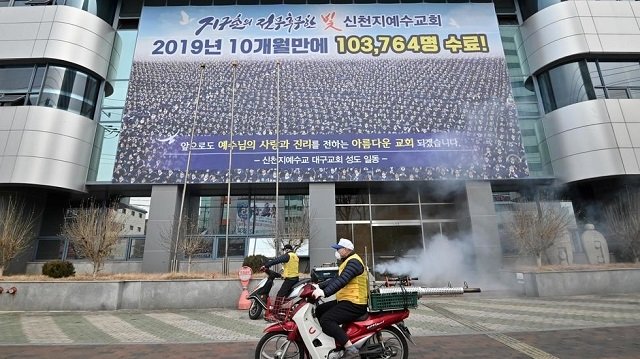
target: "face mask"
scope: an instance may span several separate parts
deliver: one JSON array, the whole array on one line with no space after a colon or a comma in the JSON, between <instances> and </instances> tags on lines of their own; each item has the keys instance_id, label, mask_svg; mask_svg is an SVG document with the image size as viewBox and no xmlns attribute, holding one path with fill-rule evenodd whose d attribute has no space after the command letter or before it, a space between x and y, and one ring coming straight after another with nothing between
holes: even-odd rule
<instances>
[{"instance_id":1,"label":"face mask","mask_svg":"<svg viewBox=\"0 0 640 359\"><path fill-rule=\"evenodd\" d=\"M342 258L339 252L337 251L336 250L335 255L336 259L338 260L342 259Z\"/></svg>"}]
</instances>

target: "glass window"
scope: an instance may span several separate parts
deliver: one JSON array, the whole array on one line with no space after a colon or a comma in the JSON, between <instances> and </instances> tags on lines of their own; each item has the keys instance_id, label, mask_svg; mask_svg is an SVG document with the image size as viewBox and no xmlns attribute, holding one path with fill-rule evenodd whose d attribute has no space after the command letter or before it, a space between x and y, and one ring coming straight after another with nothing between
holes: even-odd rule
<instances>
[{"instance_id":1,"label":"glass window","mask_svg":"<svg viewBox=\"0 0 640 359\"><path fill-rule=\"evenodd\" d=\"M336 221L361 220L369 220L369 210L368 206L336 206Z\"/></svg>"},{"instance_id":2,"label":"glass window","mask_svg":"<svg viewBox=\"0 0 640 359\"><path fill-rule=\"evenodd\" d=\"M116 68L115 76L111 79L116 80L129 79L131 71L138 32L137 30L119 30L117 33L121 41L120 55L117 62L111 64Z\"/></svg>"},{"instance_id":3,"label":"glass window","mask_svg":"<svg viewBox=\"0 0 640 359\"><path fill-rule=\"evenodd\" d=\"M529 146L524 146L525 152L528 153L538 153L539 151L539 147L536 145L533 145Z\"/></svg>"},{"instance_id":4,"label":"glass window","mask_svg":"<svg viewBox=\"0 0 640 359\"><path fill-rule=\"evenodd\" d=\"M277 254L273 245L273 238L249 238L249 243L247 255L263 255L267 257L273 257ZM224 242L224 237L220 240Z\"/></svg>"},{"instance_id":5,"label":"glass window","mask_svg":"<svg viewBox=\"0 0 640 359\"><path fill-rule=\"evenodd\" d=\"M29 87L34 70L34 66L20 67L8 66L6 67L0 67L0 94L23 93L28 92Z\"/></svg>"},{"instance_id":6,"label":"glass window","mask_svg":"<svg viewBox=\"0 0 640 359\"><path fill-rule=\"evenodd\" d=\"M109 122L105 121L100 123L102 133L101 137L96 139L95 145L99 147L100 151L98 167L96 178L92 178L89 180L104 181L111 181L113 176L113 172L120 131L121 131L121 122ZM108 113L116 113L111 116L121 116L121 110L108 110ZM107 117L104 109L101 114L101 118Z\"/></svg>"},{"instance_id":7,"label":"glass window","mask_svg":"<svg viewBox=\"0 0 640 359\"><path fill-rule=\"evenodd\" d=\"M586 60L562 65L552 69L540 75L538 79L544 106L547 112L572 104L596 98L595 92L591 80L590 72L587 66Z\"/></svg>"},{"instance_id":8,"label":"glass window","mask_svg":"<svg viewBox=\"0 0 640 359\"><path fill-rule=\"evenodd\" d=\"M383 204L406 203L418 203L418 193L416 187L410 186L403 186L399 185L393 186L388 185L384 188L376 188L371 190L371 204Z\"/></svg>"},{"instance_id":9,"label":"glass window","mask_svg":"<svg viewBox=\"0 0 640 359\"><path fill-rule=\"evenodd\" d=\"M640 62L607 62L599 61L600 69L605 86L610 87L640 87Z\"/></svg>"},{"instance_id":10,"label":"glass window","mask_svg":"<svg viewBox=\"0 0 640 359\"><path fill-rule=\"evenodd\" d=\"M46 239L42 238L38 241L37 252L36 250L35 260L40 260L61 259L64 251L64 241L57 238L48 238Z\"/></svg>"},{"instance_id":11,"label":"glass window","mask_svg":"<svg viewBox=\"0 0 640 359\"><path fill-rule=\"evenodd\" d=\"M449 239L460 239L460 235L457 222L440 222L442 234L445 236Z\"/></svg>"},{"instance_id":12,"label":"glass window","mask_svg":"<svg viewBox=\"0 0 640 359\"><path fill-rule=\"evenodd\" d=\"M596 62L591 61L586 65L588 66L589 76L591 79L593 85L597 87L602 85L602 83Z\"/></svg>"},{"instance_id":13,"label":"glass window","mask_svg":"<svg viewBox=\"0 0 640 359\"><path fill-rule=\"evenodd\" d=\"M421 188L420 193L420 200L422 204L431 203L454 203L456 196L458 196L462 193L464 193L464 189L463 182L451 182L451 183L443 187L435 185L425 185Z\"/></svg>"},{"instance_id":14,"label":"glass window","mask_svg":"<svg viewBox=\"0 0 640 359\"><path fill-rule=\"evenodd\" d=\"M50 66L47 71L42 92L38 105L65 110L91 118L93 117L99 88L99 82L94 78L78 71L58 66Z\"/></svg>"},{"instance_id":15,"label":"glass window","mask_svg":"<svg viewBox=\"0 0 640 359\"><path fill-rule=\"evenodd\" d=\"M38 95L41 88L44 74L44 66L32 66L0 66L0 105L7 106L31 105L37 103Z\"/></svg>"},{"instance_id":16,"label":"glass window","mask_svg":"<svg viewBox=\"0 0 640 359\"><path fill-rule=\"evenodd\" d=\"M230 234L251 234L273 236L275 228L276 216L276 202L274 196L246 196L238 197L232 196L229 208L231 214L228 219ZM227 212L226 196L217 196L215 197L196 197L192 211L197 211L199 231L208 234L226 234ZM288 224L298 220L303 216L308 216L308 196L292 195L290 196L280 196L279 202L282 206L278 208L281 230L287 230Z\"/></svg>"},{"instance_id":17,"label":"glass window","mask_svg":"<svg viewBox=\"0 0 640 359\"><path fill-rule=\"evenodd\" d=\"M377 226L372 228L373 243L376 265L380 264L385 261L415 255L417 249L422 249L424 241L420 226Z\"/></svg>"},{"instance_id":18,"label":"glass window","mask_svg":"<svg viewBox=\"0 0 640 359\"><path fill-rule=\"evenodd\" d=\"M85 257L80 254L80 253L76 251L72 242L68 242L67 252L66 257L66 259L82 259Z\"/></svg>"},{"instance_id":19,"label":"glass window","mask_svg":"<svg viewBox=\"0 0 640 359\"><path fill-rule=\"evenodd\" d=\"M372 220L412 220L420 218L419 205L404 205L402 206L372 206L371 210L372 212Z\"/></svg>"},{"instance_id":20,"label":"glass window","mask_svg":"<svg viewBox=\"0 0 640 359\"><path fill-rule=\"evenodd\" d=\"M233 237L235 238L228 238L228 251L229 249L228 255L229 257L238 256L245 256L245 248L246 238L242 237L242 238ZM217 258L225 258L225 245L226 241L224 237L218 237L218 243Z\"/></svg>"},{"instance_id":21,"label":"glass window","mask_svg":"<svg viewBox=\"0 0 640 359\"><path fill-rule=\"evenodd\" d=\"M531 16L543 9L550 6L561 2L561 0L518 0L520 12L521 12L522 22L526 20Z\"/></svg>"},{"instance_id":22,"label":"glass window","mask_svg":"<svg viewBox=\"0 0 640 359\"><path fill-rule=\"evenodd\" d=\"M141 0L129 0L127 1L123 1L121 5L120 14L120 18L129 18L134 17L132 18L140 17L143 1Z\"/></svg>"},{"instance_id":23,"label":"glass window","mask_svg":"<svg viewBox=\"0 0 640 359\"><path fill-rule=\"evenodd\" d=\"M114 247L109 258L113 260L126 260L126 255L129 239L127 238L120 238Z\"/></svg>"},{"instance_id":24,"label":"glass window","mask_svg":"<svg viewBox=\"0 0 640 359\"><path fill-rule=\"evenodd\" d=\"M198 251L192 254L191 258L212 258L213 242L215 239L215 237L205 236L201 236L197 235L199 236L188 237L188 239L186 240L197 241L192 243L196 243L203 242L202 247L198 248ZM224 242L224 239L221 240ZM185 258L187 257L182 257Z\"/></svg>"},{"instance_id":25,"label":"glass window","mask_svg":"<svg viewBox=\"0 0 640 359\"><path fill-rule=\"evenodd\" d=\"M496 11L496 13L501 14L514 14L516 11L514 0L494 0L494 4Z\"/></svg>"},{"instance_id":26,"label":"glass window","mask_svg":"<svg viewBox=\"0 0 640 359\"><path fill-rule=\"evenodd\" d=\"M33 80L31 84L31 88L29 92L29 95L27 99L27 105L37 105L39 96L41 90L44 78L46 67L42 65L37 66L35 75Z\"/></svg>"},{"instance_id":27,"label":"glass window","mask_svg":"<svg viewBox=\"0 0 640 359\"><path fill-rule=\"evenodd\" d=\"M365 204L369 203L368 190L365 188L361 188L359 189L336 189L335 201L337 205L344 204Z\"/></svg>"},{"instance_id":28,"label":"glass window","mask_svg":"<svg viewBox=\"0 0 640 359\"><path fill-rule=\"evenodd\" d=\"M630 89L629 91L631 99L640 99L640 89Z\"/></svg>"},{"instance_id":29,"label":"glass window","mask_svg":"<svg viewBox=\"0 0 640 359\"><path fill-rule=\"evenodd\" d=\"M456 219L456 209L454 204L427 204L422 206L422 215L423 219Z\"/></svg>"},{"instance_id":30,"label":"glass window","mask_svg":"<svg viewBox=\"0 0 640 359\"><path fill-rule=\"evenodd\" d=\"M129 258L132 259L142 259L144 251L145 239L143 238L139 238L135 239L131 239L131 248Z\"/></svg>"},{"instance_id":31,"label":"glass window","mask_svg":"<svg viewBox=\"0 0 640 359\"><path fill-rule=\"evenodd\" d=\"M607 88L608 98L613 99L625 99L629 98L629 96L626 89L615 89Z\"/></svg>"}]
</instances>

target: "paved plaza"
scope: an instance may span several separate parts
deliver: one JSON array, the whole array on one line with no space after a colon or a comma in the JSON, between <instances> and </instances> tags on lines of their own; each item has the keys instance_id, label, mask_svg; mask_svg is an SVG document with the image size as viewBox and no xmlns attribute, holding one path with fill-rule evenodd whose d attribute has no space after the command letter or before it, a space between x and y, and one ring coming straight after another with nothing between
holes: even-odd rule
<instances>
[{"instance_id":1,"label":"paved plaza","mask_svg":"<svg viewBox=\"0 0 640 359\"><path fill-rule=\"evenodd\" d=\"M640 358L640 342L636 339L640 333L640 294L600 296L582 296L551 298L495 297L468 294L457 297L423 297L418 308L411 311L407 324L420 348L412 351L411 357L422 358L466 357L463 353L444 355L448 346L464 348L466 344L477 357L526 358L623 358ZM46 358L59 349L69 354L88 346L105 350L131 345L128 350L157 350L164 346L167 354L179 344L182 349L177 357L200 357L195 353L185 356L189 351L204 346L202 351L212 357L241 358L249 356L267 323L262 320L249 320L246 311L212 309L204 310L78 312L0 312L0 357L13 357L12 353L25 353L35 350L35 354L26 357L38 357L38 349ZM584 351L586 347L599 342L617 348L625 348L619 355L605 355L593 350ZM234 354L222 356L211 356L212 348ZM572 339L585 342L572 348ZM545 350L546 343L559 341ZM565 338L566 346L559 338ZM621 341L629 335L627 342Z\"/></svg>"}]
</instances>

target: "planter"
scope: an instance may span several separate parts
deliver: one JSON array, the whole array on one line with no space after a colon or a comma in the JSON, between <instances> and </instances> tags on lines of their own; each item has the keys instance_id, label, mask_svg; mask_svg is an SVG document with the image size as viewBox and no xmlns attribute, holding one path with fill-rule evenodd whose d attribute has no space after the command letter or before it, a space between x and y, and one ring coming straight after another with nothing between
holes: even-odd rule
<instances>
[{"instance_id":1,"label":"planter","mask_svg":"<svg viewBox=\"0 0 640 359\"><path fill-rule=\"evenodd\" d=\"M0 310L5 311L86 311L127 309L134 310L237 308L242 289L240 281L236 279L212 279L192 279L194 280L102 281L41 281L37 282L27 281L20 282L0 281L0 287L5 288L5 292L0 295ZM271 293L276 293L283 281L276 281ZM17 287L16 294L6 294L6 288ZM249 290L255 286L260 279L250 281Z\"/></svg>"}]
</instances>

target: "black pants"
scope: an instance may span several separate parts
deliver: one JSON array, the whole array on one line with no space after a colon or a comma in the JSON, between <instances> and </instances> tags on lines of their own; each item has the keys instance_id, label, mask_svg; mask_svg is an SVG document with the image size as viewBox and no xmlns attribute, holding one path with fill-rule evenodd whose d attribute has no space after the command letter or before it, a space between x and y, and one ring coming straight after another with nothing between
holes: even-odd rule
<instances>
[{"instance_id":1,"label":"black pants","mask_svg":"<svg viewBox=\"0 0 640 359\"><path fill-rule=\"evenodd\" d=\"M299 278L300 277L292 277L290 278L285 278L283 283L277 294L277 297L287 297L291 291L292 287L298 282Z\"/></svg>"},{"instance_id":2,"label":"black pants","mask_svg":"<svg viewBox=\"0 0 640 359\"><path fill-rule=\"evenodd\" d=\"M331 301L319 305L316 309L316 317L318 317L322 329L324 333L334 338L338 345L343 345L349 340L345 332L340 326L342 324L348 323L353 321L367 312L367 305L360 305L347 301Z\"/></svg>"}]
</instances>

